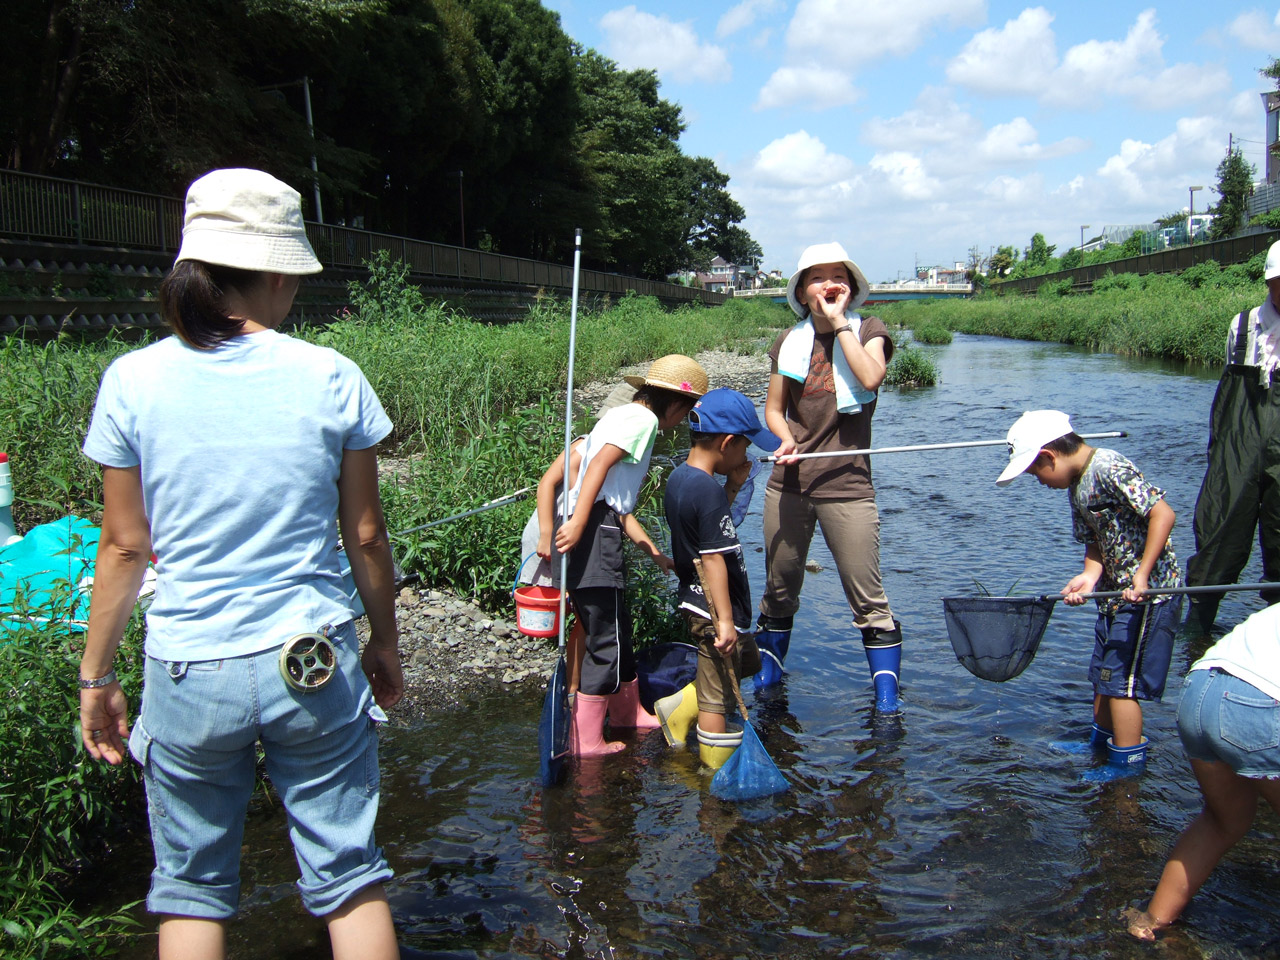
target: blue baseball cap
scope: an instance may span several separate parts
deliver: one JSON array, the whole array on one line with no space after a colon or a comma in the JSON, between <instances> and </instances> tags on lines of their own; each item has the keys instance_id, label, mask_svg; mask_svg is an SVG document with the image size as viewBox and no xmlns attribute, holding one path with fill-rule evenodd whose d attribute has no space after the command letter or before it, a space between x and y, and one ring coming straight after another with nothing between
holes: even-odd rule
<instances>
[{"instance_id":1,"label":"blue baseball cap","mask_svg":"<svg viewBox=\"0 0 1280 960\"><path fill-rule=\"evenodd\" d=\"M769 452L776 450L781 443L778 437L761 425L753 405L744 394L729 388L717 388L706 393L697 401L689 415L691 432L702 433L744 435L761 448Z\"/></svg>"}]
</instances>

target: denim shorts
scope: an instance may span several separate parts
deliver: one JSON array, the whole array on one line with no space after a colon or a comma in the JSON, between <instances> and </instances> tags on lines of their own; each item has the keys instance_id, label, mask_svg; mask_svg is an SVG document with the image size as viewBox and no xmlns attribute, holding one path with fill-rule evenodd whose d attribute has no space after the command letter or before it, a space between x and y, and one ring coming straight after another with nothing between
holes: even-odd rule
<instances>
[{"instance_id":1,"label":"denim shorts","mask_svg":"<svg viewBox=\"0 0 1280 960\"><path fill-rule=\"evenodd\" d=\"M1181 619L1182 596L1156 603L1124 604L1112 615L1100 615L1095 626L1095 643L1088 678L1096 694L1139 700L1158 701L1162 698L1172 657L1174 638Z\"/></svg>"},{"instance_id":2,"label":"denim shorts","mask_svg":"<svg viewBox=\"0 0 1280 960\"><path fill-rule=\"evenodd\" d=\"M146 905L152 913L223 920L236 912L240 891L239 862L248 802L255 784L256 742L262 742L269 777L288 814L289 831L301 875L298 885L306 908L317 917L332 912L366 886L393 875L373 837L380 790L376 722L385 720L361 668L354 624L348 623L328 633L338 652L337 670L324 687L300 692L286 685L278 665L280 647L231 659L191 662L146 661L141 713L130 735L130 752L143 769L156 865Z\"/></svg>"},{"instance_id":3,"label":"denim shorts","mask_svg":"<svg viewBox=\"0 0 1280 960\"><path fill-rule=\"evenodd\" d=\"M1280 779L1280 702L1245 681L1217 668L1190 671L1186 681L1178 712L1178 729L1186 753L1191 759L1224 763L1242 777Z\"/></svg>"}]
</instances>

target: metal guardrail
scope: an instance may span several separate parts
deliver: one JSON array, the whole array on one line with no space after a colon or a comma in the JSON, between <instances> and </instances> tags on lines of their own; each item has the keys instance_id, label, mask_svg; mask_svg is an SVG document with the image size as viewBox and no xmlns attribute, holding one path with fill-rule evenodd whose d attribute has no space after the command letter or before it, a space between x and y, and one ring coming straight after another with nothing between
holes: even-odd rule
<instances>
[{"instance_id":1,"label":"metal guardrail","mask_svg":"<svg viewBox=\"0 0 1280 960\"><path fill-rule=\"evenodd\" d=\"M1090 284L1108 274L1133 273L1139 274L1180 272L1206 260L1212 260L1225 265L1246 262L1260 252L1265 252L1280 235L1277 230L1222 240L1197 243L1147 254L1030 277L994 282L991 287L999 292L1034 292L1044 284L1068 280L1077 285Z\"/></svg>"},{"instance_id":2,"label":"metal guardrail","mask_svg":"<svg viewBox=\"0 0 1280 960\"><path fill-rule=\"evenodd\" d=\"M20 240L91 245L100 244L154 252L176 252L181 234L184 201L175 198L0 169L0 235ZM413 276L455 278L459 280L567 290L572 289L572 274L569 266L338 226L307 222L306 230L319 260L328 267L360 268L376 251L385 250L407 263ZM729 296L696 288L593 270L581 271L581 290L621 296L629 291L671 302L725 303Z\"/></svg>"}]
</instances>

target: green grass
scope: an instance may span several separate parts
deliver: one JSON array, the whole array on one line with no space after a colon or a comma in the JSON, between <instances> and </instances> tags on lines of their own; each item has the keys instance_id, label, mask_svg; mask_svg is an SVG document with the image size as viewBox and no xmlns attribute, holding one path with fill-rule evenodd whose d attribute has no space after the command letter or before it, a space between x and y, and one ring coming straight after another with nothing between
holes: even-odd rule
<instances>
[{"instance_id":1,"label":"green grass","mask_svg":"<svg viewBox=\"0 0 1280 960\"><path fill-rule=\"evenodd\" d=\"M1227 329L1234 315L1260 303L1266 292L1251 274L1251 266L1239 265L1220 270L1214 264L1201 264L1181 275L1120 275L1096 281L1092 294L1069 295L1056 284L1034 296L984 294L969 300L927 300L885 305L880 313L887 324L909 327L916 332L938 328L957 332L1072 344L1104 351L1214 365L1221 363Z\"/></svg>"}]
</instances>

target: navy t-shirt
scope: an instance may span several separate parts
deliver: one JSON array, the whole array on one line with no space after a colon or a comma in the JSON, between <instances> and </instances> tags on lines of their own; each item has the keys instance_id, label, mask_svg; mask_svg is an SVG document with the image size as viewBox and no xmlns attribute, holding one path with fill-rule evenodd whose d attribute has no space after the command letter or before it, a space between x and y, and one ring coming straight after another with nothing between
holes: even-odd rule
<instances>
[{"instance_id":1,"label":"navy t-shirt","mask_svg":"<svg viewBox=\"0 0 1280 960\"><path fill-rule=\"evenodd\" d=\"M683 463L674 470L667 481L664 506L672 541L672 555L680 585L679 593L680 607L709 618L706 600L692 561L703 554L718 553L723 555L726 567L734 624L740 632L749 632L751 621L750 590L743 554L730 513L730 509L722 486L709 474Z\"/></svg>"}]
</instances>

